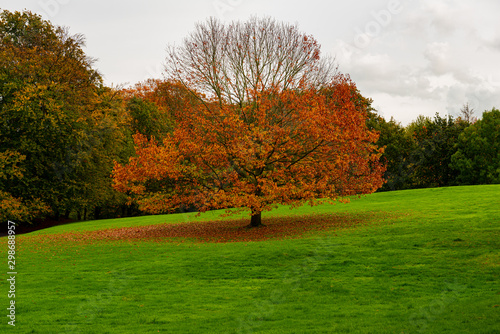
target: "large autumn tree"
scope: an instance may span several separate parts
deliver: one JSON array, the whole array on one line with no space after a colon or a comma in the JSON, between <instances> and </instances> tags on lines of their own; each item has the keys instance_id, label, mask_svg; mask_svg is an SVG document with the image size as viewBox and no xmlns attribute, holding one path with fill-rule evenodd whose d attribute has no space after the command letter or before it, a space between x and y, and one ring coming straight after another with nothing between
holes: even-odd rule
<instances>
[{"instance_id":1,"label":"large autumn tree","mask_svg":"<svg viewBox=\"0 0 500 334\"><path fill-rule=\"evenodd\" d=\"M226 25L215 19L197 25L195 31L185 39L183 45L169 48L167 60L167 75L184 85L194 98L174 112L174 131L159 142L140 134L135 135L136 154L126 165L116 164L114 169L115 189L140 195L141 209L154 213L169 211L185 206L192 206L201 212L213 209L234 208L249 209L251 216L250 226L261 226L261 213L280 204L296 206L308 203L312 205L339 197L373 192L382 185L383 168L379 162L380 152L374 144L378 135L366 128L367 106L355 85L348 77L339 73L330 58L321 58L319 45L313 37L300 32L296 26L265 19L254 18L244 23L238 22Z\"/></svg>"}]
</instances>

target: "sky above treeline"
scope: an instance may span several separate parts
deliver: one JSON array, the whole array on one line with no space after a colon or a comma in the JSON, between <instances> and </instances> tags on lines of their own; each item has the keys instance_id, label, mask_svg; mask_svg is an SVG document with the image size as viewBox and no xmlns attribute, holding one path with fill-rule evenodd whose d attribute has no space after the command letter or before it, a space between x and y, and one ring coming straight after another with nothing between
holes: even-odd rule
<instances>
[{"instance_id":1,"label":"sky above treeline","mask_svg":"<svg viewBox=\"0 0 500 334\"><path fill-rule=\"evenodd\" d=\"M195 24L212 16L228 22L235 20L245 21L252 16L269 16L281 21L298 24L300 30L315 37L321 45L323 54L335 57L341 72L349 74L363 95L373 99L373 105L385 119L393 118L405 125L421 115L432 117L436 114L458 116L462 106L466 103L473 107L477 116L495 107L500 109L500 0L356 0L352 1L290 0L222 0L142 1L120 0L1 0L0 8L12 11L26 9L41 15L56 25L67 26L72 34L81 33L86 37L86 54L97 59L95 66L102 74L106 84L110 86L131 85L149 78L161 78L167 46L180 43L194 28Z\"/></svg>"}]
</instances>

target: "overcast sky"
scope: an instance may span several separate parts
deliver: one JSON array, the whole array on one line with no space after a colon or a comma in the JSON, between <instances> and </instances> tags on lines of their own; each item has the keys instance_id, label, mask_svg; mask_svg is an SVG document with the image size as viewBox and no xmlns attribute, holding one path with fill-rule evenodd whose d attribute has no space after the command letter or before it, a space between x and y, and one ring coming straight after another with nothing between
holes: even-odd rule
<instances>
[{"instance_id":1,"label":"overcast sky","mask_svg":"<svg viewBox=\"0 0 500 334\"><path fill-rule=\"evenodd\" d=\"M82 33L87 39L86 54L98 59L95 66L102 74L107 85L133 84L151 77L160 77L167 45L180 42L194 27L195 23L214 16L226 21L245 20L253 15L274 17L279 20L298 24L301 31L314 36L322 46L322 52L336 57L341 72L349 74L363 95L374 100L373 106L387 119L391 117L406 125L419 115L432 116L437 112L443 116L449 114L456 116L467 101L475 110L477 116L493 107L500 108L500 0L356 0L352 1L288 0L182 0L175 1L85 0L0 0L0 8L12 11L26 9L40 14L54 24L69 27L71 33Z\"/></svg>"}]
</instances>

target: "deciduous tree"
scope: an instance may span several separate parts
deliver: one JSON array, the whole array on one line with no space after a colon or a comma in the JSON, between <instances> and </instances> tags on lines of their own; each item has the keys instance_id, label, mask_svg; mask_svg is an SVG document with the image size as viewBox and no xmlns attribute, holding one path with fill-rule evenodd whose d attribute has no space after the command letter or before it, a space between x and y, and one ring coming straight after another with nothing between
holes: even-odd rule
<instances>
[{"instance_id":1,"label":"deciduous tree","mask_svg":"<svg viewBox=\"0 0 500 334\"><path fill-rule=\"evenodd\" d=\"M360 95L355 85L347 76L339 74L331 61L320 58L320 47L313 37L299 32L296 26L278 23L272 19L253 19L247 22L224 25L214 19L199 25L179 48L170 48L167 67L172 80L179 80L196 98L175 113L175 130L160 143L139 134L135 136L136 154L127 165L114 164L115 189L140 194L142 209L152 212L163 212L187 205L196 207L201 212L212 209L232 208L249 209L251 216L251 226L261 226L261 213L280 204L296 206L306 203L313 205L322 201L339 197L373 192L382 185L383 166L378 162L381 152L374 144L378 135L366 128L367 108L359 102Z\"/></svg>"},{"instance_id":2,"label":"deciduous tree","mask_svg":"<svg viewBox=\"0 0 500 334\"><path fill-rule=\"evenodd\" d=\"M460 134L469 123L461 121L455 121L452 116L444 118L437 114L433 119L421 117L407 127L407 131L412 137L415 142L410 154L410 163L409 168L412 172L413 183L412 187L418 188L427 187L438 187L456 185L458 172L450 167L451 159L456 150L455 145Z\"/></svg>"},{"instance_id":3,"label":"deciduous tree","mask_svg":"<svg viewBox=\"0 0 500 334\"><path fill-rule=\"evenodd\" d=\"M23 159L16 162L23 174L21 180L9 178L0 182L0 189L4 194L3 198L15 198L19 204L37 203L37 207L46 209L37 212L50 212L56 218L74 209L99 206L106 202L105 197L113 192L110 175L113 160L120 160L118 154L121 147L117 143L123 139L122 130L119 126L120 110L110 110L112 92L103 86L101 76L93 67L93 60L83 52L84 38L80 35L70 35L67 29L55 26L29 11L19 12L3 11L0 15L0 155L10 151ZM25 215L27 222L32 222L33 215Z\"/></svg>"},{"instance_id":4,"label":"deciduous tree","mask_svg":"<svg viewBox=\"0 0 500 334\"><path fill-rule=\"evenodd\" d=\"M485 184L500 183L500 110L494 108L490 111L485 111L481 119L472 124L461 133L455 147L456 151L451 158L452 163L452 167L460 173L458 179L463 184Z\"/></svg>"},{"instance_id":5,"label":"deciduous tree","mask_svg":"<svg viewBox=\"0 0 500 334\"><path fill-rule=\"evenodd\" d=\"M386 167L384 177L386 181L380 191L397 190L411 188L412 164L410 159L412 152L416 149L416 145L413 139L407 135L405 128L399 123L392 118L388 121L374 112L370 112L370 117L367 124L369 128L378 132L379 136L377 143L378 147L385 148L381 160Z\"/></svg>"}]
</instances>

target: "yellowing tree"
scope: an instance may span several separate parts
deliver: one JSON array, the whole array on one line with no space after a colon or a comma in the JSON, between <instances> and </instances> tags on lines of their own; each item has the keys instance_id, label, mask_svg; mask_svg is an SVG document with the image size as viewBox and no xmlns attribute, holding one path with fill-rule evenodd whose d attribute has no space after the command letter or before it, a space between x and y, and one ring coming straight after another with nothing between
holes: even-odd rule
<instances>
[{"instance_id":1,"label":"yellowing tree","mask_svg":"<svg viewBox=\"0 0 500 334\"><path fill-rule=\"evenodd\" d=\"M120 111L121 102L115 92L103 86L101 76L93 67L93 61L83 52L84 40L82 35L70 35L66 29L54 25L29 11L19 12L1 11L0 16L0 166L13 166L13 156L19 157L15 163L19 172L16 177L0 177L0 209L8 219L32 223L34 218L50 215L56 219L62 215L68 215L71 210L81 211L108 206L124 196L113 190L110 175L114 160L119 160L118 155L122 148L125 135L119 119L125 111Z\"/></svg>"}]
</instances>

